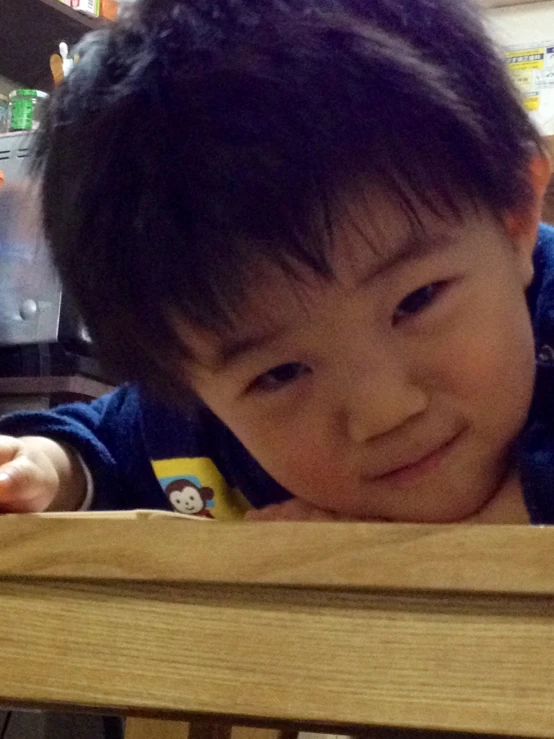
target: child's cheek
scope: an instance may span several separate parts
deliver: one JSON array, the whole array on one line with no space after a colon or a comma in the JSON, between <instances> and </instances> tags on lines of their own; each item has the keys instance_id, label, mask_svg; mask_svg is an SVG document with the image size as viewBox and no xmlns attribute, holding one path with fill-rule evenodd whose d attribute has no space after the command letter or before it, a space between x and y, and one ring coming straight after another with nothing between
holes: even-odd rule
<instances>
[{"instance_id":1,"label":"child's cheek","mask_svg":"<svg viewBox=\"0 0 554 739\"><path fill-rule=\"evenodd\" d=\"M304 409L288 413L271 414L251 425L235 431L250 452L273 478L293 494L321 507L333 507L336 503L338 491L351 488L353 483L347 481L347 471L353 466L348 464L348 450L341 447L342 440L332 435L333 425L328 415L318 412L318 408L308 402Z\"/></svg>"},{"instance_id":2,"label":"child's cheek","mask_svg":"<svg viewBox=\"0 0 554 739\"><path fill-rule=\"evenodd\" d=\"M527 309L523 302L504 301L498 300L495 305L488 305L485 313L476 311L472 320L460 325L443 348L444 354L440 363L445 371L447 388L454 402L459 403L462 411L484 436L497 436L499 441L508 443L518 432L525 421L531 402L535 372L534 339Z\"/></svg>"}]
</instances>

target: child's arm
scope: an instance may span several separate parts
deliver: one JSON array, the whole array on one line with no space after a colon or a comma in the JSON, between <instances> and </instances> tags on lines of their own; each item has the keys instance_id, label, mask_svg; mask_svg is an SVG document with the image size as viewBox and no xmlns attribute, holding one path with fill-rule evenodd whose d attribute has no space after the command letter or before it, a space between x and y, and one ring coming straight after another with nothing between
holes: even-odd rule
<instances>
[{"instance_id":1,"label":"child's arm","mask_svg":"<svg viewBox=\"0 0 554 739\"><path fill-rule=\"evenodd\" d=\"M70 511L79 509L85 500L87 481L83 466L76 453L69 448L45 437L20 437L0 436L0 512L18 513L50 511Z\"/></svg>"},{"instance_id":2,"label":"child's arm","mask_svg":"<svg viewBox=\"0 0 554 739\"><path fill-rule=\"evenodd\" d=\"M15 488L23 482L26 475L32 476L35 484L39 480L38 489L28 487L23 496L28 502L27 510L48 509L79 509L85 498L83 491L86 487L86 503L95 510L122 510L136 508L167 508L166 498L154 475L142 432L142 400L137 390L131 386L121 386L112 393L89 403L73 403L47 411L14 413L0 419L0 437L12 437L0 463L0 475L4 465L8 465L7 473L14 481L0 478L0 512L7 512L13 503L12 497L22 496Z\"/></svg>"}]
</instances>

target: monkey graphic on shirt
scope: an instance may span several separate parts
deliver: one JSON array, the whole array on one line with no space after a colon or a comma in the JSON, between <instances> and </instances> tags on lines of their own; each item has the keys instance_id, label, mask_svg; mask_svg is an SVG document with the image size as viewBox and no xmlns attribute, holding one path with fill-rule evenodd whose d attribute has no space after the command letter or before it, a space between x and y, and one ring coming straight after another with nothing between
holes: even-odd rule
<instances>
[{"instance_id":1,"label":"monkey graphic on shirt","mask_svg":"<svg viewBox=\"0 0 554 739\"><path fill-rule=\"evenodd\" d=\"M214 518L207 505L214 500L214 493L212 489L208 487L199 487L187 479L178 479L171 482L165 489L166 494L172 506L177 512L190 515L194 515L209 518Z\"/></svg>"},{"instance_id":2,"label":"monkey graphic on shirt","mask_svg":"<svg viewBox=\"0 0 554 739\"><path fill-rule=\"evenodd\" d=\"M228 483L210 457L173 457L165 459L151 459L153 471L159 483L161 491L170 504L171 508L177 512L207 520L233 521L242 519L246 511L250 510L252 506L237 487Z\"/></svg>"}]
</instances>

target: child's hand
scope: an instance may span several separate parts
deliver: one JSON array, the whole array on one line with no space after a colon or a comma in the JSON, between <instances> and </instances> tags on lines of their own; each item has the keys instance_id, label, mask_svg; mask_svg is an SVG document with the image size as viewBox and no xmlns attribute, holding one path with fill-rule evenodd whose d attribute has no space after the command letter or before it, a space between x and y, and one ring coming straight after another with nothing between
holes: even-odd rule
<instances>
[{"instance_id":1,"label":"child's hand","mask_svg":"<svg viewBox=\"0 0 554 739\"><path fill-rule=\"evenodd\" d=\"M252 510L248 512L245 517L246 521L264 522L287 521L303 522L310 521L361 521L362 519L355 517L326 510L319 508L314 505L295 497L294 499L278 504L274 504L258 510Z\"/></svg>"},{"instance_id":2,"label":"child's hand","mask_svg":"<svg viewBox=\"0 0 554 739\"><path fill-rule=\"evenodd\" d=\"M86 486L86 482L83 470L75 454L54 441L43 437L18 437L0 436L0 513L21 513L42 512L48 510L76 510L84 498Z\"/></svg>"}]
</instances>

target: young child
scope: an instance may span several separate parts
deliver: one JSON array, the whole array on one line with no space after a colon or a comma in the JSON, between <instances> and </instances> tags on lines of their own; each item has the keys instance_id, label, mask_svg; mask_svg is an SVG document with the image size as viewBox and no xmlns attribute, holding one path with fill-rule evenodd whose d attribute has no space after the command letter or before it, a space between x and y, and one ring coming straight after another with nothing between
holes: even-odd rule
<instances>
[{"instance_id":1,"label":"young child","mask_svg":"<svg viewBox=\"0 0 554 739\"><path fill-rule=\"evenodd\" d=\"M408 522L554 523L554 230L538 224L550 171L540 138L523 111L474 7L461 0L146 0L130 7L113 27L93 34L80 50L81 61L54 96L38 147L46 232L64 279L74 295L107 366L126 382L114 393L95 402L5 418L1 424L0 503L4 511L161 508L217 519L342 519Z\"/></svg>"}]
</instances>

